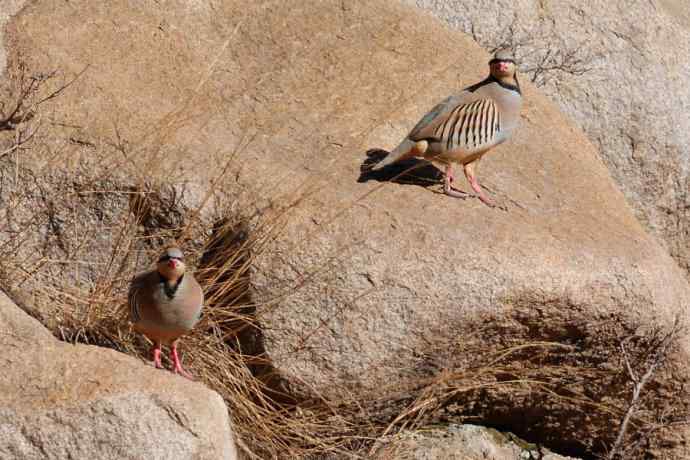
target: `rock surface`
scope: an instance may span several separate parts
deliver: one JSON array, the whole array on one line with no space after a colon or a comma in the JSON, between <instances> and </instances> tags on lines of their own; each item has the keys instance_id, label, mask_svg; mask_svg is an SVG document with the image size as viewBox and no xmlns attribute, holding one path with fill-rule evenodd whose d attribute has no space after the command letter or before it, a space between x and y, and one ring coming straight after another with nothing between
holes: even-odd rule
<instances>
[{"instance_id":1,"label":"rock surface","mask_svg":"<svg viewBox=\"0 0 690 460\"><path fill-rule=\"evenodd\" d=\"M220 396L200 385L146 366L132 358L114 351L92 346L70 345L58 341L41 325L21 310L0 291L0 342L3 377L0 381L0 459L112 459L135 458L160 459L217 459L232 460L237 458L227 410Z\"/></svg>"},{"instance_id":2,"label":"rock surface","mask_svg":"<svg viewBox=\"0 0 690 460\"><path fill-rule=\"evenodd\" d=\"M419 432L407 433L400 435L377 451L373 458L375 460L536 460L575 460L575 458L561 456L539 446L527 443L512 435L502 433L494 429L473 425L450 425L447 429L435 428Z\"/></svg>"},{"instance_id":3,"label":"rock surface","mask_svg":"<svg viewBox=\"0 0 690 460\"><path fill-rule=\"evenodd\" d=\"M690 119L687 115L690 104L690 90L687 84L690 63L686 57L690 51L690 3L683 0L657 0L648 2L569 0L542 1L532 0L494 0L483 2L479 9L472 0L406 0L443 19L451 26L470 34L486 48L508 45L515 48L523 69L540 84L542 89L581 127L597 147L608 168L640 220L664 244L690 277Z\"/></svg>"},{"instance_id":4,"label":"rock surface","mask_svg":"<svg viewBox=\"0 0 690 460\"><path fill-rule=\"evenodd\" d=\"M130 162L143 171L151 167L151 151L168 181L190 180L203 189L223 167L236 145L243 145L224 189L242 208L257 208L295 198L301 189L311 192L293 208L282 232L256 257L253 288L271 359L296 391L338 400L376 397L449 368L461 368L482 355L464 346L473 333L486 341L485 353L498 351L517 340L567 344L592 361L568 361L570 376L582 376L576 390L596 392L595 398L621 398L630 390L623 379L595 380L588 371L623 372L617 344L626 337L605 336L605 327L624 323L632 332L670 325L678 314L685 318L690 301L690 287L674 260L643 230L586 136L532 85L526 82L522 124L513 140L491 152L482 163L479 177L502 207L491 210L475 199L453 200L438 193L438 171L428 165L413 177L387 182L400 168L371 177L359 177L367 148L393 148L420 116L441 98L485 76L489 55L464 34L444 30L438 21L392 1L216 2L107 2L41 0L34 2L9 24L12 67L22 58L33 70L59 67L67 77L88 68L80 80L51 104L52 127L42 135L44 144L75 149L75 155L90 156L89 149L64 140L70 136L101 146L118 141L128 148L109 159L108 168L123 171ZM488 393L476 398L496 412L480 416L500 419L517 428L539 427L532 435L589 454L603 445L585 432L596 427L611 435L611 417L575 412L564 420L559 402L546 404L528 392L519 399ZM687 391L689 338L684 336L657 387L662 397ZM544 364L528 353L515 355L516 365L534 366L536 374ZM526 411L535 423L523 424Z\"/></svg>"},{"instance_id":5,"label":"rock surface","mask_svg":"<svg viewBox=\"0 0 690 460\"><path fill-rule=\"evenodd\" d=\"M16 14L26 2L28 0L0 0L0 77L3 77L6 67L6 52L4 42L4 29L7 22L8 22L12 15Z\"/></svg>"}]
</instances>

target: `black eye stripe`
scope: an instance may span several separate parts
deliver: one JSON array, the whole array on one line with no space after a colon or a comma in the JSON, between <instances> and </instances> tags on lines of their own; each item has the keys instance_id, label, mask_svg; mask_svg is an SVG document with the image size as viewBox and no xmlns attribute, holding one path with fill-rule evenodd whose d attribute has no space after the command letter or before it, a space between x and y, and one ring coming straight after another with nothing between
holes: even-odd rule
<instances>
[{"instance_id":1,"label":"black eye stripe","mask_svg":"<svg viewBox=\"0 0 690 460\"><path fill-rule=\"evenodd\" d=\"M489 64L492 65L496 63L504 62L511 63L515 65L517 63L512 59L491 59L493 60L489 61Z\"/></svg>"},{"instance_id":2,"label":"black eye stripe","mask_svg":"<svg viewBox=\"0 0 690 460\"><path fill-rule=\"evenodd\" d=\"M159 258L158 262L164 262L173 259L181 262L184 260L180 257L171 256L167 255L164 255Z\"/></svg>"}]
</instances>

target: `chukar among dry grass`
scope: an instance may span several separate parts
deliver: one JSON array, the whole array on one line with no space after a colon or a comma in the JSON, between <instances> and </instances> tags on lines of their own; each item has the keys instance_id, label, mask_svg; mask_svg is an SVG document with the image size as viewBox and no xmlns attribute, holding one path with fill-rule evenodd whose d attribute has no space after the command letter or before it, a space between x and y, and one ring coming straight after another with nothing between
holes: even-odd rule
<instances>
[{"instance_id":1,"label":"chukar among dry grass","mask_svg":"<svg viewBox=\"0 0 690 460\"><path fill-rule=\"evenodd\" d=\"M152 349L154 363L157 368L162 368L161 357L161 345L170 346L173 363L173 372L178 373L188 378L193 378L182 368L177 349L177 344L180 337L191 331L199 319L204 299L202 290L192 273L187 272L180 248L172 247L165 250L157 261L157 268L139 275L132 280L129 291L130 319L136 331L142 333L155 343Z\"/></svg>"},{"instance_id":2,"label":"chukar among dry grass","mask_svg":"<svg viewBox=\"0 0 690 460\"><path fill-rule=\"evenodd\" d=\"M463 164L465 176L480 200L490 206L494 205L485 195L475 176L475 167L481 157L490 150L508 139L518 124L522 100L521 92L516 73L517 67L512 55L505 51L498 51L489 62L490 75L482 81L466 88L461 93L449 97L436 106L422 118L403 141L379 163L373 166L372 170L377 170L395 162L414 156L420 156L428 160L440 162L446 164L444 186L444 191L448 196L465 198L466 194L454 188L453 163Z\"/></svg>"}]
</instances>

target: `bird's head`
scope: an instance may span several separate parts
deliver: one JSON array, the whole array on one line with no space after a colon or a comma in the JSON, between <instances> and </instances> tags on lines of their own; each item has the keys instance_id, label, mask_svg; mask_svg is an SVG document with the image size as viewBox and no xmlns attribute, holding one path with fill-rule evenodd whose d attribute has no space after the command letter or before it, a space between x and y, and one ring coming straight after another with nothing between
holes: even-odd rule
<instances>
[{"instance_id":1,"label":"bird's head","mask_svg":"<svg viewBox=\"0 0 690 460\"><path fill-rule=\"evenodd\" d=\"M500 50L495 53L493 58L489 61L490 71L492 76L499 80L512 79L515 77L517 70L516 62L512 54L506 50Z\"/></svg>"},{"instance_id":2,"label":"bird's head","mask_svg":"<svg viewBox=\"0 0 690 460\"><path fill-rule=\"evenodd\" d=\"M164 250L157 262L157 269L160 275L168 280L175 281L179 279L184 273L186 268L182 251L176 247L171 247Z\"/></svg>"}]
</instances>

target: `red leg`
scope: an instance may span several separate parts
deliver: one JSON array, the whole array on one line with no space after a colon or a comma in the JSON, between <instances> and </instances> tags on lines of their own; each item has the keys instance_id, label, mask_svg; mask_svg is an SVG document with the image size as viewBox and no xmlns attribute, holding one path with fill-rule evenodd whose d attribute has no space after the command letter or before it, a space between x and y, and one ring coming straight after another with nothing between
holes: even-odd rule
<instances>
[{"instance_id":1,"label":"red leg","mask_svg":"<svg viewBox=\"0 0 690 460\"><path fill-rule=\"evenodd\" d=\"M162 369L163 367L161 360L161 344L157 342L153 345L152 351L154 366L157 368Z\"/></svg>"},{"instance_id":2,"label":"red leg","mask_svg":"<svg viewBox=\"0 0 690 460\"><path fill-rule=\"evenodd\" d=\"M181 362L177 350L177 342L173 342L171 349L171 352L173 360L173 372L182 375L182 376L191 380L194 380L194 378L182 368Z\"/></svg>"},{"instance_id":3,"label":"red leg","mask_svg":"<svg viewBox=\"0 0 690 460\"><path fill-rule=\"evenodd\" d=\"M470 185L477 195L478 198L489 207L494 207L494 204L484 193L474 174L474 163L470 163L465 165L464 166L464 171L467 179Z\"/></svg>"},{"instance_id":4,"label":"red leg","mask_svg":"<svg viewBox=\"0 0 690 460\"><path fill-rule=\"evenodd\" d=\"M452 185L454 178L453 169L452 164L449 163L446 168L444 182L444 192L446 195L458 198L466 198L467 194L466 193L456 189Z\"/></svg>"}]
</instances>

